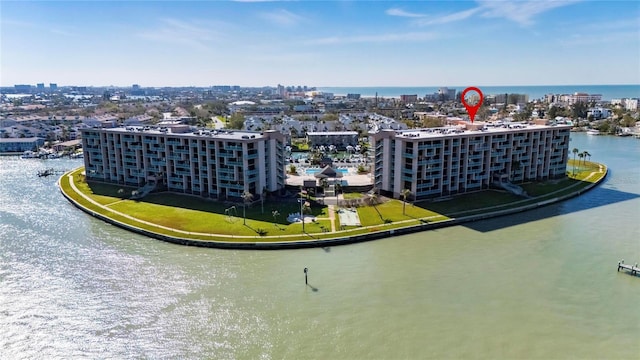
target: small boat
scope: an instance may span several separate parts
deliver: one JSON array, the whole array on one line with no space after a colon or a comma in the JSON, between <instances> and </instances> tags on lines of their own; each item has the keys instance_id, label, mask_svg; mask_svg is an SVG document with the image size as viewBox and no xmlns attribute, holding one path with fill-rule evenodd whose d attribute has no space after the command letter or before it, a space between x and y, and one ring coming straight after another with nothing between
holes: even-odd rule
<instances>
[{"instance_id":1,"label":"small boat","mask_svg":"<svg viewBox=\"0 0 640 360\"><path fill-rule=\"evenodd\" d=\"M38 177L46 177L54 174L54 170L52 167L51 169L47 169L38 171L37 174Z\"/></svg>"},{"instance_id":2,"label":"small boat","mask_svg":"<svg viewBox=\"0 0 640 360\"><path fill-rule=\"evenodd\" d=\"M28 150L21 155L21 158L26 159L33 158L37 158L38 156L35 152Z\"/></svg>"},{"instance_id":3,"label":"small boat","mask_svg":"<svg viewBox=\"0 0 640 360\"><path fill-rule=\"evenodd\" d=\"M590 135L600 135L600 131L596 129L591 129L587 131L587 134Z\"/></svg>"}]
</instances>

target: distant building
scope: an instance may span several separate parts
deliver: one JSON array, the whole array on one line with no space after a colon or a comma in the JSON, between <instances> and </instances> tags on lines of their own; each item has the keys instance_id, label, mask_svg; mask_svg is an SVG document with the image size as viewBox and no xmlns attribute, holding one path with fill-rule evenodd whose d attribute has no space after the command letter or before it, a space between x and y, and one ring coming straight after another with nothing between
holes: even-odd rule
<instances>
[{"instance_id":1,"label":"distant building","mask_svg":"<svg viewBox=\"0 0 640 360\"><path fill-rule=\"evenodd\" d=\"M498 94L494 95L494 97L495 103L508 104L524 104L528 103L529 99L529 95L527 94L518 94L513 93L509 94Z\"/></svg>"},{"instance_id":2,"label":"distant building","mask_svg":"<svg viewBox=\"0 0 640 360\"><path fill-rule=\"evenodd\" d=\"M590 94L578 92L571 95L562 95L560 99L570 105L580 102L584 103L597 102L601 101L602 95L600 94Z\"/></svg>"},{"instance_id":3,"label":"distant building","mask_svg":"<svg viewBox=\"0 0 640 360\"><path fill-rule=\"evenodd\" d=\"M401 95L400 97L400 101L406 104L409 103L416 103L418 98L417 95Z\"/></svg>"},{"instance_id":4,"label":"distant building","mask_svg":"<svg viewBox=\"0 0 640 360\"><path fill-rule=\"evenodd\" d=\"M43 83L38 83L36 86L38 92L40 93L45 91L45 84Z\"/></svg>"},{"instance_id":5,"label":"distant building","mask_svg":"<svg viewBox=\"0 0 640 360\"><path fill-rule=\"evenodd\" d=\"M346 98L350 100L359 100L361 98L361 94L350 93L348 94L347 94Z\"/></svg>"},{"instance_id":6,"label":"distant building","mask_svg":"<svg viewBox=\"0 0 640 360\"><path fill-rule=\"evenodd\" d=\"M30 93L31 91L31 85L23 84L18 84L13 86L16 92L21 93Z\"/></svg>"},{"instance_id":7,"label":"distant building","mask_svg":"<svg viewBox=\"0 0 640 360\"><path fill-rule=\"evenodd\" d=\"M594 119L597 120L603 119L608 117L612 114L610 114L610 110L605 108L599 107L595 108L590 108L587 112L587 117L592 115Z\"/></svg>"},{"instance_id":8,"label":"distant building","mask_svg":"<svg viewBox=\"0 0 640 360\"><path fill-rule=\"evenodd\" d=\"M349 145L354 146L358 144L358 132L354 131L327 131L325 132L307 132L307 138L311 147L323 146L335 145L338 149L343 150Z\"/></svg>"},{"instance_id":9,"label":"distant building","mask_svg":"<svg viewBox=\"0 0 640 360\"><path fill-rule=\"evenodd\" d=\"M58 88L56 83L51 83L49 84L50 90L51 92L52 90L52 92L57 90L57 88Z\"/></svg>"},{"instance_id":10,"label":"distant building","mask_svg":"<svg viewBox=\"0 0 640 360\"><path fill-rule=\"evenodd\" d=\"M634 111L638 110L638 99L636 98L632 99L625 99L624 105L626 110Z\"/></svg>"},{"instance_id":11,"label":"distant building","mask_svg":"<svg viewBox=\"0 0 640 360\"><path fill-rule=\"evenodd\" d=\"M25 151L33 151L40 147L44 145L45 139L38 137L27 137L23 138L0 138L0 153L21 153Z\"/></svg>"},{"instance_id":12,"label":"distant building","mask_svg":"<svg viewBox=\"0 0 640 360\"><path fill-rule=\"evenodd\" d=\"M456 96L456 89L450 89L446 87L441 87L438 91L439 100L442 101L451 101L455 100Z\"/></svg>"}]
</instances>

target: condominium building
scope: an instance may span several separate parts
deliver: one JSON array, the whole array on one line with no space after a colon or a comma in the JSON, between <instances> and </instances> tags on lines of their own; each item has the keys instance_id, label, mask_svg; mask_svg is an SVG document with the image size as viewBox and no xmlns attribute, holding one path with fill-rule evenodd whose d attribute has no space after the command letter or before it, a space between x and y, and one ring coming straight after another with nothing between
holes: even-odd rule
<instances>
[{"instance_id":1,"label":"condominium building","mask_svg":"<svg viewBox=\"0 0 640 360\"><path fill-rule=\"evenodd\" d=\"M245 190L253 194L261 194L263 190L271 192L283 189L285 184L284 163L284 136L276 131L257 132L222 130L191 131L187 125L178 126L154 128L144 127L93 128L82 130L85 170L88 179L133 186L154 185L165 187L168 191L198 195L218 199L226 199L230 197L240 197Z\"/></svg>"},{"instance_id":2,"label":"condominium building","mask_svg":"<svg viewBox=\"0 0 640 360\"><path fill-rule=\"evenodd\" d=\"M512 124L496 126L478 123L472 124L468 123L463 127L456 127L398 131L383 130L371 136L375 153L374 183L376 188L397 198L407 188L416 199L426 199L486 189L493 185L510 181L516 183L531 180L541 180L565 177L566 171L566 164L568 156L570 126L565 125L559 126Z\"/></svg>"}]
</instances>

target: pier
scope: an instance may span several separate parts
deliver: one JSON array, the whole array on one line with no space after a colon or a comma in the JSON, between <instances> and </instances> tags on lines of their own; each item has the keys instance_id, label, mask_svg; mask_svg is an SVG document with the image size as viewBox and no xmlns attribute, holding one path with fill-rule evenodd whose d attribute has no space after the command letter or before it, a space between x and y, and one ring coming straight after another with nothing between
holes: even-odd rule
<instances>
[{"instance_id":1,"label":"pier","mask_svg":"<svg viewBox=\"0 0 640 360\"><path fill-rule=\"evenodd\" d=\"M618 262L618 267L617 271L619 272L621 269L626 270L630 272L634 275L640 274L640 268L638 267L638 263L636 263L633 265L624 264L624 260L622 260Z\"/></svg>"},{"instance_id":2,"label":"pier","mask_svg":"<svg viewBox=\"0 0 640 360\"><path fill-rule=\"evenodd\" d=\"M66 172L68 170L58 170L51 168L47 169L39 170L36 175L39 177L46 177L52 175L60 175Z\"/></svg>"}]
</instances>

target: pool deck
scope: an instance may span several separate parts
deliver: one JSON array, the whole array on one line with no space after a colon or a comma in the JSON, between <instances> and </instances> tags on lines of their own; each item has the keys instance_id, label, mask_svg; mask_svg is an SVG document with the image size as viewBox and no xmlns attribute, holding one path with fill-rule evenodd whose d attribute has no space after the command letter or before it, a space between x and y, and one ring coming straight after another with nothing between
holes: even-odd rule
<instances>
[{"instance_id":1,"label":"pool deck","mask_svg":"<svg viewBox=\"0 0 640 360\"><path fill-rule=\"evenodd\" d=\"M347 186L354 186L373 185L373 179L372 174L365 174L363 175L345 175L339 179L347 182ZM298 186L302 186L304 180L318 180L312 175L295 175L287 174L286 177L285 182L287 185Z\"/></svg>"}]
</instances>

